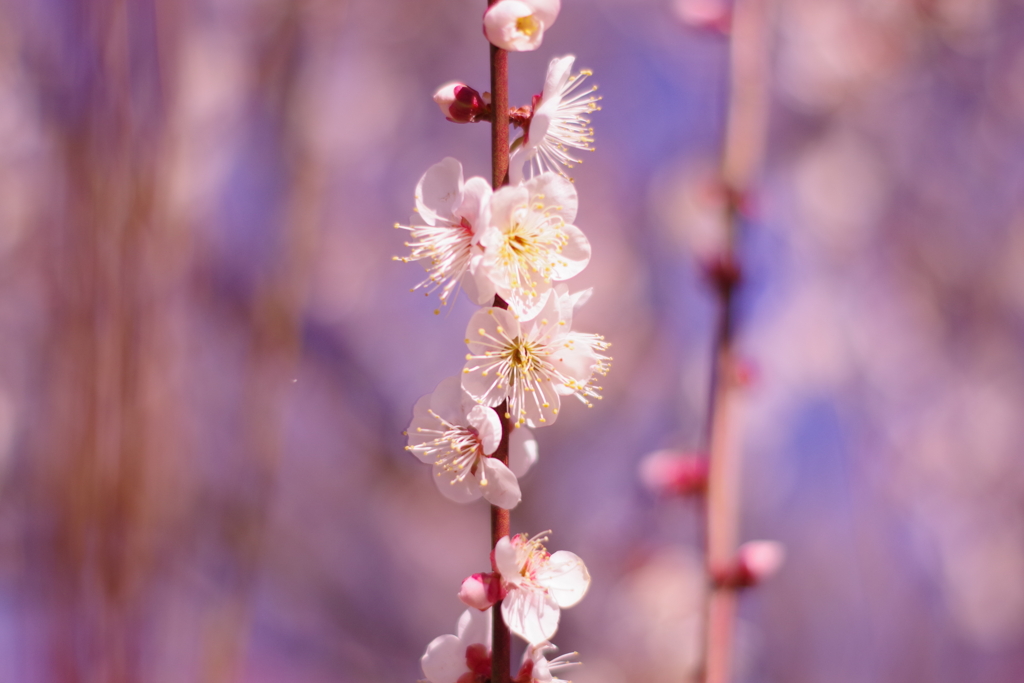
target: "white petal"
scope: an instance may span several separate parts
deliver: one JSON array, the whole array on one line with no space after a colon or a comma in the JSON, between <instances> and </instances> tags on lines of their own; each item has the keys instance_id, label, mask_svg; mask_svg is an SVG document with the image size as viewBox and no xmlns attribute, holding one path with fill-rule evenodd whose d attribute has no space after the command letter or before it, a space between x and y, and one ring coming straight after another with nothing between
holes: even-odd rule
<instances>
[{"instance_id":1,"label":"white petal","mask_svg":"<svg viewBox=\"0 0 1024 683\"><path fill-rule=\"evenodd\" d=\"M469 269L460 282L462 289L471 300L478 305L487 306L493 305L495 293L495 288L487 270L482 267L483 252L472 255Z\"/></svg>"},{"instance_id":2,"label":"white petal","mask_svg":"<svg viewBox=\"0 0 1024 683\"><path fill-rule=\"evenodd\" d=\"M568 82L569 75L575 58L572 54L560 57L555 57L549 63L544 86L543 91L542 103L559 94ZM546 26L553 22L553 18L549 21L545 21ZM555 13L557 14L558 9L556 0L556 4Z\"/></svg>"},{"instance_id":3,"label":"white petal","mask_svg":"<svg viewBox=\"0 0 1024 683\"><path fill-rule=\"evenodd\" d=\"M468 420L469 425L476 429L480 438L483 451L486 455L491 455L498 447L501 437L501 425L498 415L492 408L476 405L469 411Z\"/></svg>"},{"instance_id":4,"label":"white petal","mask_svg":"<svg viewBox=\"0 0 1024 683\"><path fill-rule=\"evenodd\" d=\"M567 349L564 345L548 359L556 370L579 384L585 384L593 374L597 361L589 345L584 345L578 343ZM571 390L565 392L559 391L564 395L573 391ZM567 339L571 339L570 335Z\"/></svg>"},{"instance_id":5,"label":"white petal","mask_svg":"<svg viewBox=\"0 0 1024 683\"><path fill-rule=\"evenodd\" d=\"M582 560L573 553L566 551L557 551L550 556L549 564L537 572L537 581L546 588L559 606L564 608L571 607L579 602L585 596L590 584L590 575Z\"/></svg>"},{"instance_id":6,"label":"white petal","mask_svg":"<svg viewBox=\"0 0 1024 683\"><path fill-rule=\"evenodd\" d=\"M487 483L482 489L484 498L493 505L508 510L514 509L521 499L521 492L516 477L509 468L495 458L484 458L482 463Z\"/></svg>"},{"instance_id":7,"label":"white petal","mask_svg":"<svg viewBox=\"0 0 1024 683\"><path fill-rule=\"evenodd\" d=\"M419 214L431 225L436 225L438 221L450 221L453 215L454 209L460 205L463 199L463 179L461 162L451 157L447 157L440 162L430 167L419 181L416 190L416 204Z\"/></svg>"},{"instance_id":8,"label":"white petal","mask_svg":"<svg viewBox=\"0 0 1024 683\"><path fill-rule=\"evenodd\" d=\"M554 601L542 592L526 589L515 588L509 591L502 603L502 615L509 629L532 644L551 639L557 631L560 613L560 608Z\"/></svg>"},{"instance_id":9,"label":"white petal","mask_svg":"<svg viewBox=\"0 0 1024 683\"><path fill-rule=\"evenodd\" d=\"M430 683L456 683L460 676L468 671L466 663L466 647L459 638L453 635L444 635L434 639L428 646L425 653L421 658L421 667L425 676Z\"/></svg>"},{"instance_id":10,"label":"white petal","mask_svg":"<svg viewBox=\"0 0 1024 683\"><path fill-rule=\"evenodd\" d=\"M578 194L573 183L556 173L546 172L535 177L523 185L528 190L531 203L537 198L543 197L542 202L550 213L561 217L566 224L572 224L575 220L578 209Z\"/></svg>"},{"instance_id":11,"label":"white petal","mask_svg":"<svg viewBox=\"0 0 1024 683\"><path fill-rule=\"evenodd\" d=\"M464 393L461 386L461 376L451 376L441 381L435 389L431 396L430 409L436 414L448 422L456 425L465 426L469 424L467 417L463 409L463 404L462 400Z\"/></svg>"},{"instance_id":12,"label":"white petal","mask_svg":"<svg viewBox=\"0 0 1024 683\"><path fill-rule=\"evenodd\" d=\"M463 188L463 201L453 212L456 217L465 219L472 226L474 233L474 241L478 241L478 234L490 223L490 201L493 191L489 183L481 177L473 177L466 181Z\"/></svg>"},{"instance_id":13,"label":"white petal","mask_svg":"<svg viewBox=\"0 0 1024 683\"><path fill-rule=\"evenodd\" d=\"M468 609L461 616L458 623L457 634L465 648L473 644L483 644L490 650L492 641L492 610L481 611L473 609Z\"/></svg>"},{"instance_id":14,"label":"white petal","mask_svg":"<svg viewBox=\"0 0 1024 683\"><path fill-rule=\"evenodd\" d=\"M479 469L477 475L468 474L460 481L456 481L456 477L460 472L446 470L441 466L435 465L433 469L433 477L438 489L445 497L454 502L463 504L477 500L483 495L478 477Z\"/></svg>"},{"instance_id":15,"label":"white petal","mask_svg":"<svg viewBox=\"0 0 1024 683\"><path fill-rule=\"evenodd\" d=\"M590 243L578 227L568 224L561 227L569 242L562 249L559 260L552 273L552 278L558 280L566 280L576 275L586 267L591 257L591 248Z\"/></svg>"},{"instance_id":16,"label":"white petal","mask_svg":"<svg viewBox=\"0 0 1024 683\"><path fill-rule=\"evenodd\" d=\"M518 583L520 576L520 570L517 559L517 553L508 536L500 538L495 546L494 551L494 561L495 567L505 582L514 582Z\"/></svg>"},{"instance_id":17,"label":"white petal","mask_svg":"<svg viewBox=\"0 0 1024 683\"><path fill-rule=\"evenodd\" d=\"M525 164L533 155L536 145L532 145L527 149L525 144L521 144L511 152L509 160L509 180L511 186L517 186L521 185L524 179L524 175L523 168Z\"/></svg>"},{"instance_id":18,"label":"white petal","mask_svg":"<svg viewBox=\"0 0 1024 683\"><path fill-rule=\"evenodd\" d=\"M509 447L509 467L516 477L520 477L526 474L539 457L539 450L537 442L531 430L525 427L514 428L510 436Z\"/></svg>"},{"instance_id":19,"label":"white petal","mask_svg":"<svg viewBox=\"0 0 1024 683\"><path fill-rule=\"evenodd\" d=\"M544 23L545 27L551 26L556 20L560 10L560 0L523 0L529 6L535 15ZM572 58L570 55L570 67Z\"/></svg>"},{"instance_id":20,"label":"white petal","mask_svg":"<svg viewBox=\"0 0 1024 683\"><path fill-rule=\"evenodd\" d=\"M515 209L529 206L530 194L525 186L504 186L494 193L491 200L491 224L497 227L499 231L503 232L513 223ZM499 245L503 235L499 234L493 238ZM490 245L484 244L485 248Z\"/></svg>"}]
</instances>

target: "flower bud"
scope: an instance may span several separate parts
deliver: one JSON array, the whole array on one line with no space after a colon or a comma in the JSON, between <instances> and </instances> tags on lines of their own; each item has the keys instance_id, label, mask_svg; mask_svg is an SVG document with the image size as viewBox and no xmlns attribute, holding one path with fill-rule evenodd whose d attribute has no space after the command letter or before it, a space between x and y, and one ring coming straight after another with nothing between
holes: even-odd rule
<instances>
[{"instance_id":1,"label":"flower bud","mask_svg":"<svg viewBox=\"0 0 1024 683\"><path fill-rule=\"evenodd\" d=\"M737 559L731 567L719 567L712 572L715 583L720 586L728 588L739 589L756 585L777 572L784 562L785 553L784 546L780 543L773 541L751 541L740 546L737 555Z\"/></svg>"},{"instance_id":2,"label":"flower bud","mask_svg":"<svg viewBox=\"0 0 1024 683\"><path fill-rule=\"evenodd\" d=\"M468 606L483 611L488 609L503 598L506 592L501 583L500 575L496 573L477 573L465 579L462 584L459 594L459 599Z\"/></svg>"},{"instance_id":3,"label":"flower bud","mask_svg":"<svg viewBox=\"0 0 1024 683\"><path fill-rule=\"evenodd\" d=\"M484 17L484 32L488 40L499 48L512 51L533 51L541 45L544 30L553 24L560 9L560 0L500 0L486 10Z\"/></svg>"},{"instance_id":4,"label":"flower bud","mask_svg":"<svg viewBox=\"0 0 1024 683\"><path fill-rule=\"evenodd\" d=\"M730 32L731 14L729 6L722 0L675 0L674 7L676 16L685 24L696 29L726 34Z\"/></svg>"},{"instance_id":5,"label":"flower bud","mask_svg":"<svg viewBox=\"0 0 1024 683\"><path fill-rule=\"evenodd\" d=\"M451 82L440 87L433 97L448 121L459 123L465 123L476 122L486 112L488 105L478 91L464 84L456 82Z\"/></svg>"},{"instance_id":6,"label":"flower bud","mask_svg":"<svg viewBox=\"0 0 1024 683\"><path fill-rule=\"evenodd\" d=\"M650 454L643 459L640 466L641 481L648 490L657 495L692 495L702 493L706 490L708 472L707 461L703 456L667 450L660 450Z\"/></svg>"}]
</instances>

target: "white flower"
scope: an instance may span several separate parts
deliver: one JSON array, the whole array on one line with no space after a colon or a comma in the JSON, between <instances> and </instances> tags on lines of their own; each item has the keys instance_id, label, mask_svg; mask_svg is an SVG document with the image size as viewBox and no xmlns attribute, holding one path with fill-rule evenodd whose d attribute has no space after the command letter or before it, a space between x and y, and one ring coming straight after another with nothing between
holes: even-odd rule
<instances>
[{"instance_id":1,"label":"white flower","mask_svg":"<svg viewBox=\"0 0 1024 683\"><path fill-rule=\"evenodd\" d=\"M421 659L421 667L428 683L477 683L489 680L491 672L491 654L492 620L491 611L481 612L473 609L464 611L458 622L457 635L446 635L438 637L430 643Z\"/></svg>"},{"instance_id":2,"label":"white flower","mask_svg":"<svg viewBox=\"0 0 1024 683\"><path fill-rule=\"evenodd\" d=\"M494 548L494 564L501 577L506 593L501 605L503 619L512 632L534 644L549 640L557 631L561 608L572 607L582 599L589 588L590 576L582 560L571 552L561 550L549 555L543 545L547 540L546 532L530 539L522 534L500 539Z\"/></svg>"},{"instance_id":3,"label":"white flower","mask_svg":"<svg viewBox=\"0 0 1024 683\"><path fill-rule=\"evenodd\" d=\"M577 652L567 653L549 661L546 657L547 652L557 651L556 647L549 642L545 641L538 644L529 646L524 654L522 667L513 682L518 683L572 683L567 680L555 677L561 670L580 665L580 661L571 661L571 659L578 656Z\"/></svg>"},{"instance_id":4,"label":"white flower","mask_svg":"<svg viewBox=\"0 0 1024 683\"><path fill-rule=\"evenodd\" d=\"M523 320L534 317L544 302L544 294L552 288L552 281L566 280L581 272L590 261L591 245L580 229L572 224L577 214L578 198L574 186L564 178L549 173L540 175L521 185L502 187L491 198L490 213L491 223L479 238L484 251L479 268L481 274L486 274L496 291L508 304L513 313Z\"/></svg>"},{"instance_id":5,"label":"white flower","mask_svg":"<svg viewBox=\"0 0 1024 683\"><path fill-rule=\"evenodd\" d=\"M527 428L513 430L509 444L509 466L490 456L497 449L501 436L501 425L497 414L491 409L477 404L461 389L459 377L450 377L441 382L432 394L422 397L414 406L414 417L407 431L408 441L407 449L423 462L433 465L434 479L441 493L455 502L466 503L483 497L492 504L505 509L513 509L521 498L517 477L526 473L537 457L537 446L532 434Z\"/></svg>"},{"instance_id":6,"label":"white flower","mask_svg":"<svg viewBox=\"0 0 1024 683\"><path fill-rule=\"evenodd\" d=\"M598 88L594 86L577 93L579 87L592 72L586 69L575 75L569 75L575 56L556 57L550 62L542 94L534 104L533 113L523 135L514 142L509 164L510 182L514 185L521 183L524 176L524 164L529 169L531 177L547 171L565 175L560 166L570 167L583 162L570 154L569 148L593 151L593 130L586 115L599 109L597 103L601 98L592 94Z\"/></svg>"},{"instance_id":7,"label":"white flower","mask_svg":"<svg viewBox=\"0 0 1024 683\"><path fill-rule=\"evenodd\" d=\"M488 8L484 15L484 32L488 40L497 47L511 51L533 51L541 45L544 31L554 23L560 10L560 0L501 0Z\"/></svg>"},{"instance_id":8,"label":"white flower","mask_svg":"<svg viewBox=\"0 0 1024 683\"><path fill-rule=\"evenodd\" d=\"M413 218L410 226L395 225L410 232L412 239L404 244L412 250L409 256L394 258L404 262L421 260L429 276L414 288L428 287L427 294L439 288L442 305L446 303L456 286L460 284L479 305L493 300L494 291L487 278L474 276L483 253L479 240L482 232L489 222L492 191L489 183L483 178L474 177L464 182L461 163L454 158L448 157L427 170L417 185L415 199L418 218Z\"/></svg>"},{"instance_id":9,"label":"white flower","mask_svg":"<svg viewBox=\"0 0 1024 683\"><path fill-rule=\"evenodd\" d=\"M559 414L561 395L575 395L590 407L589 397L598 398L599 387L592 384L593 374L606 374L611 359L601 353L609 346L600 336L571 332L571 302L556 296L549 296L538 317L522 324L508 311L498 308L483 309L473 315L467 329L468 354L461 383L469 395L483 406L498 406L507 399L506 415L517 425L535 426L554 422Z\"/></svg>"}]
</instances>

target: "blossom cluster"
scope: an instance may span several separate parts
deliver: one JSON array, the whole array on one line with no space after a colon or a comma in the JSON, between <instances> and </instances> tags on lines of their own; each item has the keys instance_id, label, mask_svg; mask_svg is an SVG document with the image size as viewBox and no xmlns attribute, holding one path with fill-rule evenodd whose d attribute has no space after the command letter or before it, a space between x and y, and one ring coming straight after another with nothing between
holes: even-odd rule
<instances>
[{"instance_id":1,"label":"blossom cluster","mask_svg":"<svg viewBox=\"0 0 1024 683\"><path fill-rule=\"evenodd\" d=\"M589 265L592 245L576 223L579 195L564 170L580 162L573 150L592 150L593 132L585 115L598 109L594 88L580 88L591 72L572 73L573 55L552 59L541 92L527 105L510 111L510 122L523 132L509 147L509 184L495 188L483 177L464 178L462 163L449 156L427 169L416 186L414 215L407 225L394 226L408 232L408 253L395 259L422 264L427 276L412 289L437 294L443 307L461 292L481 308L471 315L465 334L467 353L461 374L444 379L414 406L406 449L422 462L431 466L435 483L444 497L463 504L482 498L496 508L512 509L523 499L519 479L537 463L539 450L533 430L556 422L565 397L573 396L589 407L602 396L598 380L609 371L611 362L603 336L573 330L574 313L590 298L591 290L572 291L567 282ZM456 634L442 636L431 642L420 664L429 683L484 683L491 675L491 608L499 604L504 625L530 644L515 682L558 681L557 672L574 664L575 653L549 660L562 608L574 606L587 592L591 580L584 562L570 551L547 552L548 531L532 537L522 534L501 537L491 552L491 572L476 574L464 580L458 597L471 608L461 616ZM536 49L559 12L559 0L500 0L489 7L484 17L484 33L496 47L516 51ZM448 121L466 123L495 120L490 96L459 82L443 85L433 97Z\"/></svg>"}]
</instances>

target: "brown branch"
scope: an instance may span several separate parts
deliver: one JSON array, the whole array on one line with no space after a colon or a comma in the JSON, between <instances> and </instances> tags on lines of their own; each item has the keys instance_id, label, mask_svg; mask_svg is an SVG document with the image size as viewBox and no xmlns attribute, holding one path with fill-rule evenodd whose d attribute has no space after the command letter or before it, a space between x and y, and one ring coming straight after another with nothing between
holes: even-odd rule
<instances>
[{"instance_id":1,"label":"brown branch","mask_svg":"<svg viewBox=\"0 0 1024 683\"><path fill-rule=\"evenodd\" d=\"M765 84L767 0L738 0L733 12L729 61L729 99L720 178L724 189L722 222L726 237L724 250L710 266L708 274L718 302L718 317L713 354L706 441L709 464L709 474L706 515L706 556L709 584L706 608L702 666L698 668L705 683L726 683L730 680L738 586L713 579L718 569L733 565L738 545L740 508L739 491L741 461L737 446L738 433L735 427L737 396L735 340L736 328L735 300L742 273L737 253L742 223L741 206L763 154L767 109Z\"/></svg>"},{"instance_id":2,"label":"brown branch","mask_svg":"<svg viewBox=\"0 0 1024 683\"><path fill-rule=\"evenodd\" d=\"M492 124L492 185L496 189L508 183L509 147L508 65L508 52L491 45L490 56L491 102L494 114ZM493 619L491 683L508 683L510 678L511 658L511 635L501 616L501 601L492 608ZM510 535L509 511L492 505L491 510L491 550L501 538ZM502 437L498 448L493 456L507 466L510 425L506 412L507 402L499 406L497 410L502 428ZM507 303L495 295L494 306L507 309ZM489 7L497 0L488 0Z\"/></svg>"}]
</instances>

